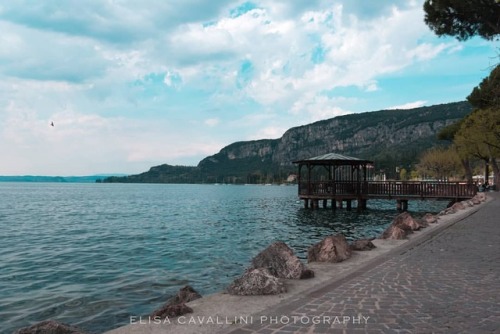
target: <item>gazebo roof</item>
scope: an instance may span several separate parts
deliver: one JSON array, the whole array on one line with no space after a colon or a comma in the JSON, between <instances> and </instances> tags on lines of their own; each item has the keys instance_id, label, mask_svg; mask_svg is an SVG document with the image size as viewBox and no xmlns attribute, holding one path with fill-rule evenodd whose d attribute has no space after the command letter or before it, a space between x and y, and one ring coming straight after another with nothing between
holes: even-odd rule
<instances>
[{"instance_id":1,"label":"gazebo roof","mask_svg":"<svg viewBox=\"0 0 500 334\"><path fill-rule=\"evenodd\" d=\"M373 164L373 161L361 159L340 154L334 153L329 153L307 159L295 161L292 163L305 164L315 164L322 165L326 164L337 165L356 165L369 164Z\"/></svg>"}]
</instances>

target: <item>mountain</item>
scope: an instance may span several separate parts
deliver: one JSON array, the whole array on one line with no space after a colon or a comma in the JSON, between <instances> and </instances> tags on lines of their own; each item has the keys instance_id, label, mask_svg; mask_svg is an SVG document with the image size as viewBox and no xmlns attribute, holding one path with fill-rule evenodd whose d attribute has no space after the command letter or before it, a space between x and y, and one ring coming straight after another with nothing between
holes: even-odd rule
<instances>
[{"instance_id":1,"label":"mountain","mask_svg":"<svg viewBox=\"0 0 500 334\"><path fill-rule=\"evenodd\" d=\"M219 153L205 158L196 167L163 165L152 167L149 171L136 175L106 178L103 182L141 182L164 183L259 183L282 182L289 174L297 172L293 161L333 152L375 161L376 170L386 173L388 177L394 177L396 167L411 169L423 151L438 144L437 134L442 128L459 120L472 111L471 105L467 102L451 103L404 110L386 110L345 115L289 129L281 138L237 142L224 147Z\"/></svg>"}]
</instances>

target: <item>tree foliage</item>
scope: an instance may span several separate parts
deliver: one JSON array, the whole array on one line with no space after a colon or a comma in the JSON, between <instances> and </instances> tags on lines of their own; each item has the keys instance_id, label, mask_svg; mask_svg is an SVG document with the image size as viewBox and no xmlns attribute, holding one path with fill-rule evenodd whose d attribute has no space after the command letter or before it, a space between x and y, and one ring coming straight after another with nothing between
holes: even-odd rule
<instances>
[{"instance_id":1,"label":"tree foliage","mask_svg":"<svg viewBox=\"0 0 500 334\"><path fill-rule=\"evenodd\" d=\"M461 156L473 156L480 159L487 159L491 157L500 157L500 110L492 107L487 109L477 109L465 118L459 130L455 136L455 144L458 148Z\"/></svg>"},{"instance_id":2,"label":"tree foliage","mask_svg":"<svg viewBox=\"0 0 500 334\"><path fill-rule=\"evenodd\" d=\"M493 69L488 77L484 78L480 84L476 87L473 90L467 99L475 108L483 109L492 107L500 110L500 64Z\"/></svg>"},{"instance_id":3,"label":"tree foliage","mask_svg":"<svg viewBox=\"0 0 500 334\"><path fill-rule=\"evenodd\" d=\"M408 171L404 168L403 167L400 171L399 176L400 180L405 181L407 181L409 176L408 175Z\"/></svg>"},{"instance_id":4,"label":"tree foliage","mask_svg":"<svg viewBox=\"0 0 500 334\"><path fill-rule=\"evenodd\" d=\"M435 147L424 152L417 167L418 170L421 175L428 176L441 180L446 180L452 177L462 174L462 169L459 157L454 148Z\"/></svg>"},{"instance_id":5,"label":"tree foliage","mask_svg":"<svg viewBox=\"0 0 500 334\"><path fill-rule=\"evenodd\" d=\"M458 121L441 129L438 133L437 136L439 140L449 141L453 141L455 135L458 131L463 121L463 119L462 119Z\"/></svg>"},{"instance_id":6,"label":"tree foliage","mask_svg":"<svg viewBox=\"0 0 500 334\"><path fill-rule=\"evenodd\" d=\"M488 180L488 163L493 168L495 183L499 183L499 168L496 160L500 157L500 109L496 107L491 107L487 109L478 109L465 118L459 130L455 136L454 143L461 158L476 158L484 161L485 165L485 180Z\"/></svg>"},{"instance_id":7,"label":"tree foliage","mask_svg":"<svg viewBox=\"0 0 500 334\"><path fill-rule=\"evenodd\" d=\"M447 35L454 36L459 40L466 40L476 35L488 40L492 40L498 37L500 33L500 3L496 0L426 0L424 4L425 18L425 23L439 36Z\"/></svg>"}]
</instances>

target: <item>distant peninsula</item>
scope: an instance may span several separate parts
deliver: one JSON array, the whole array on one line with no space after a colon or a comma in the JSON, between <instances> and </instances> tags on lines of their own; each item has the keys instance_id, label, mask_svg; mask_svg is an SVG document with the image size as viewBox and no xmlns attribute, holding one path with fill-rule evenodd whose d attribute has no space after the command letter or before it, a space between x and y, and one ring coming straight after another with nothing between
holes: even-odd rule
<instances>
[{"instance_id":1,"label":"distant peninsula","mask_svg":"<svg viewBox=\"0 0 500 334\"><path fill-rule=\"evenodd\" d=\"M127 176L124 174L100 174L102 175L80 176L35 176L31 175L11 176L0 176L0 182L45 182L78 183L92 183L99 182L104 179L110 177L114 177Z\"/></svg>"}]
</instances>

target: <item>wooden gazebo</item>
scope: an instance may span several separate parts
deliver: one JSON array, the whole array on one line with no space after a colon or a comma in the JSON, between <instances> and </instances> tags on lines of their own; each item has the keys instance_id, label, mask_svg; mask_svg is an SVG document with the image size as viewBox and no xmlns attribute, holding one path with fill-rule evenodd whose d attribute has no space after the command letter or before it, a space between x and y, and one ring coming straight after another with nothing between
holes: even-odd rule
<instances>
[{"instance_id":1,"label":"wooden gazebo","mask_svg":"<svg viewBox=\"0 0 500 334\"><path fill-rule=\"evenodd\" d=\"M294 161L298 166L298 191L300 199L304 200L304 205L307 209L310 203L313 208L318 206L321 199L323 203L326 208L328 199L332 201L332 208L336 208L335 201L341 208L345 200L348 209L350 209L352 200L358 200L358 208L366 208L366 197L368 186L368 181L372 180L373 161L356 158L335 153L330 153L319 156L302 160Z\"/></svg>"},{"instance_id":2,"label":"wooden gazebo","mask_svg":"<svg viewBox=\"0 0 500 334\"><path fill-rule=\"evenodd\" d=\"M424 200L428 199L457 201L471 198L477 193L477 186L464 182L424 181L408 181L394 180L374 181L372 173L374 169L373 161L356 158L334 153L330 153L303 160L294 161L298 166L298 194L300 199L304 200L304 208L319 208L319 202L323 201L323 207L327 207L329 199L333 210L337 207L342 208L345 201L347 209L351 209L352 201L356 199L358 209L366 209L367 199L393 199L397 201L397 209L407 210L409 200Z\"/></svg>"}]
</instances>

